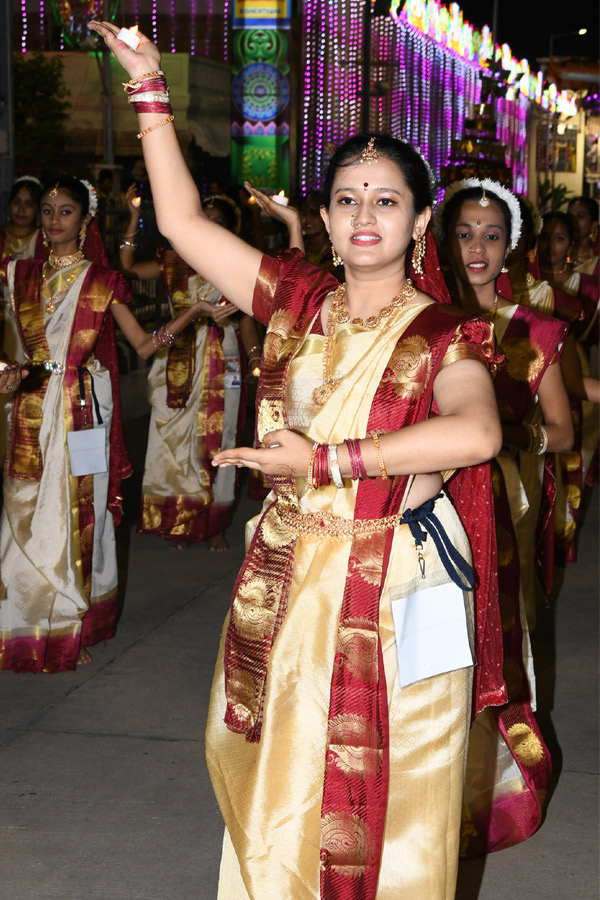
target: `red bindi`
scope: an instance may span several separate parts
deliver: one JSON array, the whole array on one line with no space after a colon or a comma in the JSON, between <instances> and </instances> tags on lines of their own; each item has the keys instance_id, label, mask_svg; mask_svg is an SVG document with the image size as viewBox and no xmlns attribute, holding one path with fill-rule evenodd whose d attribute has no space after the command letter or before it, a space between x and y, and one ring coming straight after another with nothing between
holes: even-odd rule
<instances>
[{"instance_id":1,"label":"red bindi","mask_svg":"<svg viewBox=\"0 0 600 900\"><path fill-rule=\"evenodd\" d=\"M368 183L365 182L363 186L363 189L366 191L368 187Z\"/></svg>"}]
</instances>

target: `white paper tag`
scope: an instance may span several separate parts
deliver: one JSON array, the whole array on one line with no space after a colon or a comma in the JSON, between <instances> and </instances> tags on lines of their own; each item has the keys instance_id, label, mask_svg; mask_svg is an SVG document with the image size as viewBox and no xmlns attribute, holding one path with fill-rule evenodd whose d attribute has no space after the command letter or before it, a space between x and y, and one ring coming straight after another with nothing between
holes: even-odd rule
<instances>
[{"instance_id":1,"label":"white paper tag","mask_svg":"<svg viewBox=\"0 0 600 900\"><path fill-rule=\"evenodd\" d=\"M106 427L95 427L78 431L67 432L67 440L69 453L71 473L74 477L102 473L107 472L106 446Z\"/></svg>"},{"instance_id":2,"label":"white paper tag","mask_svg":"<svg viewBox=\"0 0 600 900\"><path fill-rule=\"evenodd\" d=\"M402 687L429 677L473 665L473 656L470 648L463 590L451 582L421 590L401 598L391 600L397 648L399 681Z\"/></svg>"}]
</instances>

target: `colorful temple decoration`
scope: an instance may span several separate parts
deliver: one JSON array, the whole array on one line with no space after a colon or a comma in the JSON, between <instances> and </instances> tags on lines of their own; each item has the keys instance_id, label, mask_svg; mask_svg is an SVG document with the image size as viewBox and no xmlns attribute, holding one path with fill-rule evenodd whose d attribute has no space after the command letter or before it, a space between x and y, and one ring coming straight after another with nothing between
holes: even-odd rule
<instances>
[{"instance_id":1,"label":"colorful temple decoration","mask_svg":"<svg viewBox=\"0 0 600 900\"><path fill-rule=\"evenodd\" d=\"M232 71L234 75L232 93L231 165L232 180L238 184L248 180L261 189L289 192L290 87L288 54L289 50L290 20L289 3L284 0L270 5L250 0L235 0L233 9Z\"/></svg>"}]
</instances>

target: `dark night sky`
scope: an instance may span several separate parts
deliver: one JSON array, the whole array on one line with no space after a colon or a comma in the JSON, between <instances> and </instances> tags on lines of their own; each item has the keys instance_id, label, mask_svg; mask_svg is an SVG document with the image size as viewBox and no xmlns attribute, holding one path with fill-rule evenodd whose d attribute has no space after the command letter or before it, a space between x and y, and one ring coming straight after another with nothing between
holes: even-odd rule
<instances>
[{"instance_id":1,"label":"dark night sky","mask_svg":"<svg viewBox=\"0 0 600 900\"><path fill-rule=\"evenodd\" d=\"M584 36L573 35L554 38L554 55L590 56L598 59L600 25L599 6L596 0L562 0L498 0L498 33L495 37L498 43L508 43L517 59L526 57L534 69L539 67L535 64L536 58L548 56L549 36L577 30L583 27L588 27L588 34ZM486 24L492 27L493 9L493 0L458 0L465 18L479 29Z\"/></svg>"}]
</instances>

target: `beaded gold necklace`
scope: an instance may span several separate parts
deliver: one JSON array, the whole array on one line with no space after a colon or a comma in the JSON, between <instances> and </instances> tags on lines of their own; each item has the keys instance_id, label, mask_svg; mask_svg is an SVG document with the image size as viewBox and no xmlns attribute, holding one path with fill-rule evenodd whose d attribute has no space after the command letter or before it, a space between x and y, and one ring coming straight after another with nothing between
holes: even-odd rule
<instances>
[{"instance_id":1,"label":"beaded gold necklace","mask_svg":"<svg viewBox=\"0 0 600 900\"><path fill-rule=\"evenodd\" d=\"M339 381L333 378L333 350L335 342L335 333L338 324L344 324L350 321L352 325L357 325L371 329L377 328L382 322L390 317L396 310L404 308L408 301L413 299L417 293L410 279L407 279L400 293L387 305L380 310L376 315L368 317L364 320L358 317L350 319L350 315L345 304L346 285L342 284L333 292L327 322L325 341L323 352L323 382L314 389L312 395L313 403L317 408L321 408L337 388Z\"/></svg>"},{"instance_id":2,"label":"beaded gold necklace","mask_svg":"<svg viewBox=\"0 0 600 900\"><path fill-rule=\"evenodd\" d=\"M81 249L70 255L57 257L51 249L49 254L48 261L51 267L58 270L66 268L84 259L85 258Z\"/></svg>"},{"instance_id":3,"label":"beaded gold necklace","mask_svg":"<svg viewBox=\"0 0 600 900\"><path fill-rule=\"evenodd\" d=\"M57 303L62 300L78 273L79 269L75 268L68 278L64 285L53 295L51 293L46 280L46 266L44 266L42 273L42 277L45 288L50 296L46 303L44 308L46 315L51 316L55 311Z\"/></svg>"}]
</instances>

